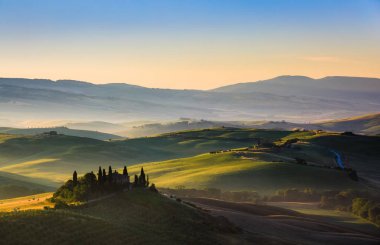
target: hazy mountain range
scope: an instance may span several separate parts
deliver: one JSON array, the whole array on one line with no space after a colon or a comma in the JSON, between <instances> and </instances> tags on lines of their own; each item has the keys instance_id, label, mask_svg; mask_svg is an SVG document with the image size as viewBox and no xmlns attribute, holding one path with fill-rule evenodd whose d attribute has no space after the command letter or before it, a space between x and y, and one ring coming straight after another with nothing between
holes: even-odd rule
<instances>
[{"instance_id":1,"label":"hazy mountain range","mask_svg":"<svg viewBox=\"0 0 380 245\"><path fill-rule=\"evenodd\" d=\"M380 79L372 78L348 77L328 77L320 79L315 79L299 76L282 76L269 80L231 85L207 91L195 90L185 90L155 89L119 83L97 85L85 82L66 80L55 81L40 79L0 78L0 126L13 126L16 122L32 120L36 121L59 120L120 122L139 120L173 120L181 117L194 118L202 118L208 120L226 120L230 121L253 120L286 120L296 122L305 122L319 120L334 119L378 112L380 104Z\"/></svg>"}]
</instances>

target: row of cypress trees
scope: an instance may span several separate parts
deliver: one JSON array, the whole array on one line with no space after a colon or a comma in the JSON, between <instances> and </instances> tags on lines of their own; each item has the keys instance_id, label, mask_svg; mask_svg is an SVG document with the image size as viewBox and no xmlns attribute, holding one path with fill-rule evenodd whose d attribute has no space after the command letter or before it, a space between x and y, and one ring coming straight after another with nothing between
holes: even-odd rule
<instances>
[{"instance_id":1,"label":"row of cypress trees","mask_svg":"<svg viewBox=\"0 0 380 245\"><path fill-rule=\"evenodd\" d=\"M99 166L97 177L97 181L98 185L102 185L106 183L110 183L111 184L114 182L113 177L113 173L112 168L110 165L108 169L108 173L107 175L106 170ZM137 174L134 177L133 187L148 187L149 185L149 175L146 175L142 166L139 177ZM78 178L77 173L78 172L74 171L73 176L73 184L75 187L78 183ZM128 178L128 171L126 166L124 166L122 175L126 178Z\"/></svg>"},{"instance_id":2,"label":"row of cypress trees","mask_svg":"<svg viewBox=\"0 0 380 245\"><path fill-rule=\"evenodd\" d=\"M136 187L148 187L149 185L149 175L146 175L142 166L140 173L140 176L136 175L134 177L134 181L133 186Z\"/></svg>"},{"instance_id":3,"label":"row of cypress trees","mask_svg":"<svg viewBox=\"0 0 380 245\"><path fill-rule=\"evenodd\" d=\"M149 176L145 174L144 170L142 167L139 175L134 175L134 183L130 183L127 169L125 165L122 174L117 173L117 171L112 172L112 167L109 166L107 175L106 170L101 168L101 165L98 170L98 176L95 175L93 171L85 174L84 176L78 177L77 171L73 171L73 178L69 180L56 191L53 196L54 201L62 201L64 202L89 200L100 196L104 194L121 190L132 187L147 188L148 186L150 191L158 192L154 184L149 185Z\"/></svg>"},{"instance_id":4,"label":"row of cypress trees","mask_svg":"<svg viewBox=\"0 0 380 245\"><path fill-rule=\"evenodd\" d=\"M110 165L108 169L108 174L107 176L106 170L101 168L101 166L99 166L98 172L98 176L97 180L99 185L102 185L107 182L109 183L113 183L114 182L113 177L113 173L112 168ZM125 165L123 171L123 175L126 179L128 176L128 172L126 166Z\"/></svg>"}]
</instances>

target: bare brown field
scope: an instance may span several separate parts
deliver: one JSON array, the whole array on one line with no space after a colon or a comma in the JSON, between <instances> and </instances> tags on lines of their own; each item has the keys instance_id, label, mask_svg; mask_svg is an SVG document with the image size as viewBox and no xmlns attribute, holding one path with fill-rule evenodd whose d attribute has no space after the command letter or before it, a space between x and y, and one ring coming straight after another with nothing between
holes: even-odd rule
<instances>
[{"instance_id":1,"label":"bare brown field","mask_svg":"<svg viewBox=\"0 0 380 245\"><path fill-rule=\"evenodd\" d=\"M199 198L186 198L184 200L210 212L210 214L217 216L223 216L230 220L230 221L244 230L244 235L248 241L259 244L348 244L380 244L380 232L365 232L352 228L336 224L327 220L317 219L315 215L310 215L280 207L276 207L267 205L257 205L246 203L233 203L213 199Z\"/></svg>"}]
</instances>

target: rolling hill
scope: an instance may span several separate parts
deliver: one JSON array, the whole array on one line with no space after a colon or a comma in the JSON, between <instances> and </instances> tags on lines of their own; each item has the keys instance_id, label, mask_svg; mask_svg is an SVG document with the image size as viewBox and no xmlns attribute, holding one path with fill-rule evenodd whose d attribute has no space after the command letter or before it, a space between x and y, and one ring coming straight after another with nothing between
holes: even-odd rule
<instances>
[{"instance_id":1,"label":"rolling hill","mask_svg":"<svg viewBox=\"0 0 380 245\"><path fill-rule=\"evenodd\" d=\"M341 132L350 131L358 134L373 135L380 134L380 113L361 116L327 121L316 123L297 123L284 121L214 121L206 120L184 119L176 121L172 121L163 123L150 123L136 126L117 132L117 134L128 137L138 137L151 136L171 132L186 130L202 129L224 127L249 128L287 130L299 129L316 130L321 130L337 132Z\"/></svg>"},{"instance_id":2,"label":"rolling hill","mask_svg":"<svg viewBox=\"0 0 380 245\"><path fill-rule=\"evenodd\" d=\"M198 210L181 204L155 193L137 190L132 192L118 194L105 200L89 203L81 207L62 210L48 210L26 211L7 213L0 213L0 229L2 233L2 242L9 244L24 244L27 240L27 244L43 244L47 243L58 244L74 244L84 240L90 244L222 244L239 243L244 242L239 235L237 228L222 218L215 218Z\"/></svg>"},{"instance_id":3,"label":"rolling hill","mask_svg":"<svg viewBox=\"0 0 380 245\"><path fill-rule=\"evenodd\" d=\"M56 188L49 186L43 184L48 182L46 181L40 180L18 175L5 172L0 172L0 199L11 198L22 196L30 195L54 190Z\"/></svg>"},{"instance_id":4,"label":"rolling hill","mask_svg":"<svg viewBox=\"0 0 380 245\"><path fill-rule=\"evenodd\" d=\"M365 189L365 186L358 182L352 181L344 171L334 169L296 165L292 158L285 160L281 156L260 152L256 153L244 152L225 152L227 153L209 154L209 153L189 158L185 158L160 162L149 163L138 165L133 165L130 169L130 173L137 173L142 166L148 172L150 177L158 187L164 187L173 188L180 186L187 188L203 189L208 188L215 188L232 191L252 190L264 195L272 195L279 189L297 188L302 190L306 188L312 188L319 191L326 190L359 189Z\"/></svg>"},{"instance_id":5,"label":"rolling hill","mask_svg":"<svg viewBox=\"0 0 380 245\"><path fill-rule=\"evenodd\" d=\"M361 116L330 121L322 123L316 124L318 126L322 129L326 130L335 131L349 131L362 134L371 135L380 135L380 113L375 113L377 114L372 114Z\"/></svg>"},{"instance_id":6,"label":"rolling hill","mask_svg":"<svg viewBox=\"0 0 380 245\"><path fill-rule=\"evenodd\" d=\"M71 129L66 127L36 128L12 128L0 127L0 134L5 134L28 135L35 135L40 134L47 133L51 131L55 131L59 134L62 134L72 136L91 138L100 140L121 139L122 139L122 137L117 135L99 132L95 131L83 130Z\"/></svg>"},{"instance_id":7,"label":"rolling hill","mask_svg":"<svg viewBox=\"0 0 380 245\"><path fill-rule=\"evenodd\" d=\"M156 122L158 123L151 123L139 125L134 126L125 130L117 132L117 134L128 137L138 137L153 136L166 133L189 130L195 130L215 128L219 128L223 126L230 127L241 127L241 125L228 122L216 121L199 120L185 119L181 119L181 120L162 123Z\"/></svg>"},{"instance_id":8,"label":"rolling hill","mask_svg":"<svg viewBox=\"0 0 380 245\"><path fill-rule=\"evenodd\" d=\"M298 129L317 130L321 130L337 132L343 132L347 131L359 134L370 135L376 135L380 134L380 114L378 113L371 114L359 116L340 119L323 121L324 122L301 124L303 123L295 123L283 121L272 121L250 122L251 121L241 123L243 126L248 127L266 129L277 129L290 130L298 128ZM239 125L239 122L234 124Z\"/></svg>"},{"instance_id":9,"label":"rolling hill","mask_svg":"<svg viewBox=\"0 0 380 245\"><path fill-rule=\"evenodd\" d=\"M74 170L81 172L91 169L95 169L100 165L105 166L112 165L116 167L121 167L126 164L129 165L136 163L165 160L196 155L202 153L211 151L242 147L254 144L257 138L250 138L264 133L251 131L253 132L239 130L233 131L224 129L210 131L209 130L168 134L155 137L130 139L128 140L103 141L87 138L62 135L57 135L53 136L47 135L24 136L6 135L0 135L0 167L0 171L10 172L33 177L38 177L60 182L65 180ZM285 131L283 134L288 135Z\"/></svg>"},{"instance_id":10,"label":"rolling hill","mask_svg":"<svg viewBox=\"0 0 380 245\"><path fill-rule=\"evenodd\" d=\"M379 244L379 231L374 225L343 212L324 215L322 210L313 210L312 214L305 213L279 207L246 203L232 203L214 199L198 198L184 198L185 202L179 202L153 192L135 189L131 191L118 193L100 200L95 200L73 207L63 209L29 210L4 213L0 213L0 228L2 232L2 241L6 244L35 244L47 243L62 244L71 244L83 241L93 244L233 244L342 244L342 240L347 244ZM34 196L41 199L39 204L49 206L45 199L46 194ZM11 203L16 200L24 201L31 197L4 200ZM30 206L31 209L39 207ZM323 213L317 215L316 211Z\"/></svg>"},{"instance_id":11,"label":"rolling hill","mask_svg":"<svg viewBox=\"0 0 380 245\"><path fill-rule=\"evenodd\" d=\"M111 165L115 168L120 168L124 165L130 166L131 172L137 171L140 166L131 166L135 164L157 168L157 176L154 175L154 168L150 170L160 184L167 186L179 185L182 180L187 185L191 186L191 175L198 176L194 181L203 186L219 185L224 182L216 177L220 173L223 178L230 176L233 183L240 175L248 179L252 176L264 176L262 189L277 188L288 183L295 186L298 178L306 178L301 185L305 187L317 186L321 177L326 178L326 188L333 188L332 183L341 176L345 175L341 182L335 187L354 187L350 179L342 172L323 168L304 166L294 164L295 157L301 158L315 165L333 167L337 166L331 150L338 151L342 156L347 167L352 167L358 171L359 176L377 183L380 179L380 174L378 166L380 138L375 136L354 136L323 132L319 133L312 131L299 132L287 131L226 128L186 131L164 134L159 136L115 141L102 141L86 138L62 135L52 136L41 135L35 136L14 136L4 135L0 148L0 171L10 172L35 178L40 178L59 183L68 178L75 169L81 174L91 169L96 170L100 165L104 167ZM293 144L294 148L285 148L279 152L275 150L259 152L242 152L247 156L237 157L232 153L197 155L216 151L250 147L259 141L263 144L283 144L287 140L298 138L299 142ZM259 189L258 182L252 181L251 185L245 185L246 181L237 184L236 188L254 188ZM165 177L166 181L172 180L171 183L160 182L160 176ZM177 175L183 177L180 182L175 181ZM174 174L171 179L165 176ZM279 179L272 176L284 176ZM268 184L263 184L273 182L272 187ZM214 178L215 184L210 180ZM274 177L278 183L272 180Z\"/></svg>"}]
</instances>

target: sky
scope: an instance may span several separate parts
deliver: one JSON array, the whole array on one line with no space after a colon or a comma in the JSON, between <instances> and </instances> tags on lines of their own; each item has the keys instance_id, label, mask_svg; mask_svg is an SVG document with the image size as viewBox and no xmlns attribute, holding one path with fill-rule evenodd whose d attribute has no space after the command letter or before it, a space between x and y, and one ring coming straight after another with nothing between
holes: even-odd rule
<instances>
[{"instance_id":1,"label":"sky","mask_svg":"<svg viewBox=\"0 0 380 245\"><path fill-rule=\"evenodd\" d=\"M0 77L13 77L81 80L96 83L124 82L148 87L186 89L208 89L234 83L255 81L283 75L303 75L317 78L334 75L380 77L380 0L195 0L0 0Z\"/></svg>"}]
</instances>

